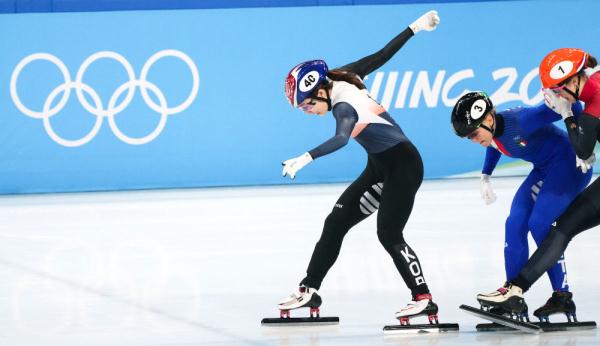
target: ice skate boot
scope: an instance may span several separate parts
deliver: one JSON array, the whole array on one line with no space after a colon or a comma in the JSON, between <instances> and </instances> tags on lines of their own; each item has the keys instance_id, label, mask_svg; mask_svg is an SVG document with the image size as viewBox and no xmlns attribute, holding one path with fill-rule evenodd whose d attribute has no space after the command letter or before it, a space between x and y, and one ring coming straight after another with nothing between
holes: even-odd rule
<instances>
[{"instance_id":1,"label":"ice skate boot","mask_svg":"<svg viewBox=\"0 0 600 346\"><path fill-rule=\"evenodd\" d=\"M396 312L395 316L399 321L401 325L386 325L383 330L385 335L392 334L417 333L446 332L453 332L459 330L459 325L456 323L439 323L438 318L438 308L437 304L433 302L431 294L417 294L413 299L413 301L409 302L405 308L403 308L398 312ZM410 319L418 316L428 316L429 324L411 324Z\"/></svg>"},{"instance_id":2,"label":"ice skate boot","mask_svg":"<svg viewBox=\"0 0 600 346\"><path fill-rule=\"evenodd\" d=\"M477 299L484 311L493 312L492 309L497 312L504 311L503 315L508 314L510 318L514 318L520 321L529 321L528 314L528 308L524 299L522 290L520 287L507 283L504 286L493 292L486 294L478 294Z\"/></svg>"},{"instance_id":3,"label":"ice skate boot","mask_svg":"<svg viewBox=\"0 0 600 346\"><path fill-rule=\"evenodd\" d=\"M558 291L553 293L551 297L547 300L546 304L534 311L534 316L538 317L541 322L549 322L549 316L553 314L563 313L566 315L568 322L577 322L576 312L576 308L575 304L572 299L572 292L562 292Z\"/></svg>"},{"instance_id":4,"label":"ice skate boot","mask_svg":"<svg viewBox=\"0 0 600 346\"><path fill-rule=\"evenodd\" d=\"M480 304L480 308L477 308L463 304L459 308L471 314L494 323L490 324L478 324L476 327L478 331L497 331L503 329L497 324L513 329L517 329L524 332L537 334L542 331L540 327L530 322L528 316L528 309L523 296L522 288L506 282L505 285L497 290L487 294L478 294L477 299Z\"/></svg>"},{"instance_id":5,"label":"ice skate boot","mask_svg":"<svg viewBox=\"0 0 600 346\"><path fill-rule=\"evenodd\" d=\"M280 312L280 318L266 318L262 319L261 324L264 326L299 326L322 325L335 325L339 324L339 317L321 317L319 308L322 304L322 300L316 289L302 285L301 285L298 290L278 304L278 308ZM298 309L301 308L310 308L310 317L290 317L290 310Z\"/></svg>"},{"instance_id":6,"label":"ice skate boot","mask_svg":"<svg viewBox=\"0 0 600 346\"><path fill-rule=\"evenodd\" d=\"M478 331L498 331L519 329L526 332L536 332L536 328L545 332L596 329L596 321L587 321L579 322L576 317L575 311L576 311L575 305L572 300L572 294L569 292L554 292L551 298L547 301L545 305L537 309L533 314L540 319L540 322L533 323L516 320L512 317L506 314L499 315L503 310L497 306L489 308L489 312L479 309L473 308L466 306L461 306L461 309L493 322L495 323L479 324L475 326ZM549 322L549 316L558 313L564 313L567 317L568 322Z\"/></svg>"},{"instance_id":7,"label":"ice skate boot","mask_svg":"<svg viewBox=\"0 0 600 346\"><path fill-rule=\"evenodd\" d=\"M301 285L298 290L291 295L280 302L278 306L281 318L290 318L290 310L306 307L310 309L310 317L320 317L320 312L319 307L321 306L322 300L316 289L302 285Z\"/></svg>"},{"instance_id":8,"label":"ice skate boot","mask_svg":"<svg viewBox=\"0 0 600 346\"><path fill-rule=\"evenodd\" d=\"M429 324L438 324L438 308L437 304L433 302L431 294L417 294L414 298L414 300L408 303L406 307L395 313L395 317L399 320L401 325L410 325L410 319L418 316L422 316L427 315L429 320Z\"/></svg>"}]
</instances>

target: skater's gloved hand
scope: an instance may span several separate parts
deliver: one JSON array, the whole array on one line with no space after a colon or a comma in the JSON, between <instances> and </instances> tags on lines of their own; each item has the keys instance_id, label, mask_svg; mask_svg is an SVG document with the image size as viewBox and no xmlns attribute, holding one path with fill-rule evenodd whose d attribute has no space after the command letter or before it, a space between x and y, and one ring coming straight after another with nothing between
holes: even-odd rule
<instances>
[{"instance_id":1,"label":"skater's gloved hand","mask_svg":"<svg viewBox=\"0 0 600 346\"><path fill-rule=\"evenodd\" d=\"M486 205L493 204L491 203L495 202L497 197L492 188L490 180L490 176L486 174L482 174L481 176L480 185L480 193L483 200L485 201Z\"/></svg>"},{"instance_id":2,"label":"skater's gloved hand","mask_svg":"<svg viewBox=\"0 0 600 346\"><path fill-rule=\"evenodd\" d=\"M283 168L283 173L282 171L283 176L289 175L291 179L294 179L297 172L309 163L313 161L313 159L310 154L307 152L302 155L298 157L287 160L282 162Z\"/></svg>"},{"instance_id":3,"label":"skater's gloved hand","mask_svg":"<svg viewBox=\"0 0 600 346\"><path fill-rule=\"evenodd\" d=\"M593 152L592 154L588 159L584 160L576 156L576 165L584 174L588 172L587 171L592 169L592 167L596 160L595 154Z\"/></svg>"},{"instance_id":4,"label":"skater's gloved hand","mask_svg":"<svg viewBox=\"0 0 600 346\"><path fill-rule=\"evenodd\" d=\"M560 114L564 121L567 117L573 117L573 113L571 109L571 104L568 100L564 98L559 96L556 92L548 88L549 89L543 89L543 92L546 105L557 113Z\"/></svg>"},{"instance_id":5,"label":"skater's gloved hand","mask_svg":"<svg viewBox=\"0 0 600 346\"><path fill-rule=\"evenodd\" d=\"M409 25L410 28L413 32L415 34L422 30L428 31L432 31L436 28L440 21L440 17L438 15L437 11L433 10L426 13Z\"/></svg>"}]
</instances>

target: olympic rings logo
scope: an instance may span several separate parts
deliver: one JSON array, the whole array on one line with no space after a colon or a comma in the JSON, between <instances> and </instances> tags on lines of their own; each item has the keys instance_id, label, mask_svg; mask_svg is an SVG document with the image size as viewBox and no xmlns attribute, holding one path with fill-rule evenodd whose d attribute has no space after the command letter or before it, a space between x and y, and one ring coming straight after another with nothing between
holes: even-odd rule
<instances>
[{"instance_id":1,"label":"olympic rings logo","mask_svg":"<svg viewBox=\"0 0 600 346\"><path fill-rule=\"evenodd\" d=\"M197 96L199 85L199 75L198 70L192 59L181 51L173 50L161 50L150 57L142 67L140 78L136 79L134 71L130 63L121 55L112 51L101 51L91 55L81 65L73 82L68 69L62 61L54 55L46 53L35 53L26 57L19 62L12 73L10 84L10 94L15 105L22 113L29 117L43 120L44 127L50 138L60 145L71 147L82 146L94 138L99 131L104 118L108 119L109 126L115 135L123 142L134 145L142 145L154 140L164 129L168 116L179 113L188 108ZM64 82L52 90L47 97L41 111L32 110L23 104L17 92L17 84L19 76L26 65L37 60L45 60L55 64L62 74ZM174 107L169 107L164 94L156 85L147 80L148 73L155 62L164 57L176 57L186 63L192 75L192 88L187 98L180 104ZM74 89L79 102L88 112L97 117L92 130L80 139L72 140L62 138L54 130L51 125L50 119L64 108L69 99L72 89ZM148 135L141 137L131 137L123 133L118 127L115 121L115 116L121 112L129 105L133 98L137 87L139 87L144 101L149 108L160 114L160 119L156 128ZM84 75L89 66L99 59L112 59L121 63L130 79L115 89L106 105L95 90L89 85L83 82ZM158 104L150 97L148 91L152 92L158 100ZM93 106L84 96L84 92L92 98ZM128 92L121 102L116 103L124 92ZM55 99L62 93L60 100L53 106Z\"/></svg>"}]
</instances>

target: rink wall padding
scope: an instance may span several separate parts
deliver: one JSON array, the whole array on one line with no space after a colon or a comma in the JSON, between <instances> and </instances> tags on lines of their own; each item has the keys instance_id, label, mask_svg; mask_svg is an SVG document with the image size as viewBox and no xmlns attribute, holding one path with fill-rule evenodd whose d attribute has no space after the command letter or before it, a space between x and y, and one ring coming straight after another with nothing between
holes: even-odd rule
<instances>
[{"instance_id":1,"label":"rink wall padding","mask_svg":"<svg viewBox=\"0 0 600 346\"><path fill-rule=\"evenodd\" d=\"M573 11L573 4L563 2L525 1L360 6L341 6L69 13L1 14L0 67L0 193L18 193L276 184L290 184L288 178L281 177L281 162L311 149L332 136L336 127L332 117L309 117L288 105L283 92L283 80L290 68L303 60L323 58L334 68L376 51L428 9L437 8L442 19L438 31L419 33L389 62L365 80L374 97L383 104L417 146L423 156L426 178L440 178L481 169L485 149L456 138L449 125L449 114L456 99L467 90L486 89L499 109L521 105L535 105L542 101L537 66L544 54L558 47L582 47L600 56L600 28L592 16L600 10L600 1L577 1L578 24L557 29L559 15ZM348 182L354 179L366 165L365 151L353 141L346 147L300 170L294 183Z\"/></svg>"},{"instance_id":2,"label":"rink wall padding","mask_svg":"<svg viewBox=\"0 0 600 346\"><path fill-rule=\"evenodd\" d=\"M326 6L372 5L421 3L426 2L440 3L461 2L502 1L507 0L430 0L426 1L420 0L229 0L225 1L221 0L0 0L0 13L58 12L81 12L104 11L145 10L190 9L233 8L274 7Z\"/></svg>"}]
</instances>

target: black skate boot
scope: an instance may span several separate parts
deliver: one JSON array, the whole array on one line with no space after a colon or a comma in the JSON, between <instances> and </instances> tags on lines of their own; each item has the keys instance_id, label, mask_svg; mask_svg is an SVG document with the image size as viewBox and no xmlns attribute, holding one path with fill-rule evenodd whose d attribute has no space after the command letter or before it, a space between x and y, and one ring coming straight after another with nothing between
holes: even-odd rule
<instances>
[{"instance_id":1,"label":"black skate boot","mask_svg":"<svg viewBox=\"0 0 600 346\"><path fill-rule=\"evenodd\" d=\"M567 291L563 292L559 291L553 293L551 297L547 300L546 304L534 311L534 315L540 319L540 322L549 322L549 316L553 314L562 313L566 315L568 322L577 322L576 313L576 308L575 304L572 299L572 293Z\"/></svg>"}]
</instances>

